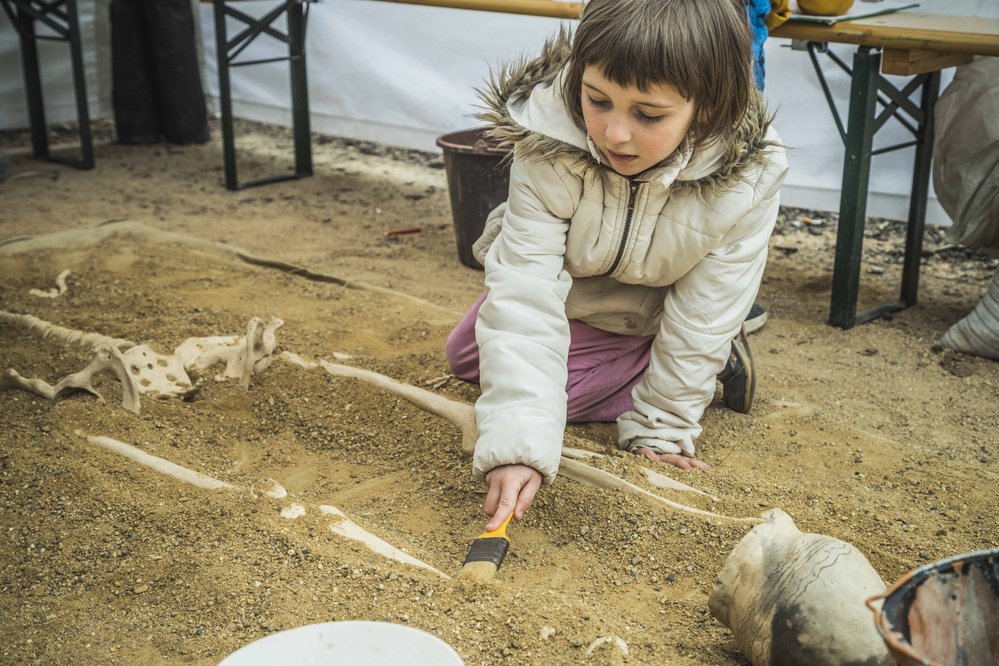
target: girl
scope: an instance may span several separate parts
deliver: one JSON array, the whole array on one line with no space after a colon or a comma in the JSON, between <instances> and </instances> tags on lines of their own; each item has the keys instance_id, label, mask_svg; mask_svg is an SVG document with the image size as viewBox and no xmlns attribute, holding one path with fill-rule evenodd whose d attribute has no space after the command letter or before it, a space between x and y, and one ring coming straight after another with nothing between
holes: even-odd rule
<instances>
[{"instance_id":1,"label":"girl","mask_svg":"<svg viewBox=\"0 0 999 666\"><path fill-rule=\"evenodd\" d=\"M509 200L492 212L473 251L485 268L485 293L448 338L447 355L457 377L481 383L482 393L475 406L479 433L472 468L489 486L484 507L493 530L511 513L520 521L541 484L556 477L566 421L617 420L620 448L686 469L708 467L694 456L700 418L713 397L716 377L722 380L725 404L744 413L751 407L754 383L749 352L741 326L757 294L778 209L778 191L788 166L751 74L751 38L741 0L588 0L570 47L565 34L548 43L538 58L501 71L483 94L493 137L513 147Z\"/></svg>"}]
</instances>

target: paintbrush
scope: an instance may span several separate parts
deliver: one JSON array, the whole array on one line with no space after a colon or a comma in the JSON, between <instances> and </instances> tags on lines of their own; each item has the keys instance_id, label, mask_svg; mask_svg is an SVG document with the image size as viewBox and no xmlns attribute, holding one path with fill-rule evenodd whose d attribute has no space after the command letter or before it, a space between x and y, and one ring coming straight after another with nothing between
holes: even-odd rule
<instances>
[{"instance_id":1,"label":"paintbrush","mask_svg":"<svg viewBox=\"0 0 999 666\"><path fill-rule=\"evenodd\" d=\"M506 529L513 515L512 511L496 530L485 532L475 539L471 546L462 568L457 575L456 579L482 583L492 581L509 548L510 541L506 533Z\"/></svg>"}]
</instances>

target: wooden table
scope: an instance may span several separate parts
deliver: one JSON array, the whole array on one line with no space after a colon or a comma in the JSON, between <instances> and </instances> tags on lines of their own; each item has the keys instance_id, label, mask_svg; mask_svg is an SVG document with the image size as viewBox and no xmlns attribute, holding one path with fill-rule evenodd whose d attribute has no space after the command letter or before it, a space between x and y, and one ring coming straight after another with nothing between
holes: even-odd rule
<instances>
[{"instance_id":1,"label":"wooden table","mask_svg":"<svg viewBox=\"0 0 999 666\"><path fill-rule=\"evenodd\" d=\"M941 69L970 62L975 55L999 56L999 20L903 12L827 25L790 21L772 31L770 37L791 39L809 53L845 145L845 151L829 320L829 324L846 329L916 304L918 283L933 142L933 108L938 96ZM915 156L900 299L861 314L856 313L871 156L915 145ZM848 121L845 130L816 57L820 53L825 53L851 76ZM914 135L914 141L874 150L873 136L891 116L899 120ZM850 68L825 47L831 42L858 46ZM884 77L882 73L913 77L900 88ZM909 99L919 90L919 105Z\"/></svg>"}]
</instances>

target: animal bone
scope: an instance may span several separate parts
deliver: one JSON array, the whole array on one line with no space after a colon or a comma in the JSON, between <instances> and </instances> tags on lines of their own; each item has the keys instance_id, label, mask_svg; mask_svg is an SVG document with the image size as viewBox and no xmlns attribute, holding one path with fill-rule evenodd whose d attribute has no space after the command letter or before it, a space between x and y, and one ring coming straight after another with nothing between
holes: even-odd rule
<instances>
[{"instance_id":1,"label":"animal bone","mask_svg":"<svg viewBox=\"0 0 999 666\"><path fill-rule=\"evenodd\" d=\"M110 346L119 349L133 347L136 343L123 339L110 337L99 334L64 328L30 315L14 313L0 310L0 323L8 324L22 329L43 339L53 338L62 342L88 347Z\"/></svg>"},{"instance_id":2,"label":"animal bone","mask_svg":"<svg viewBox=\"0 0 999 666\"><path fill-rule=\"evenodd\" d=\"M249 320L245 337L229 336L188 338L169 356L159 354L147 345L137 345L127 340L60 327L33 316L0 311L0 323L10 324L46 339L51 337L64 342L112 350L121 366L95 367L96 359L84 370L67 377L53 388L42 380L25 379L12 369L6 370L0 388L7 387L21 388L53 400L71 389L85 390L101 397L90 385L90 378L102 370L112 370L125 387L123 406L135 413L139 412L139 394L161 397L186 397L196 389L187 372L206 369L220 363L225 363L225 370L215 378L218 382L228 378L240 379L243 388L248 388L250 377L266 368L276 347L276 330L284 325L282 320L273 317L266 323L256 316Z\"/></svg>"},{"instance_id":3,"label":"animal bone","mask_svg":"<svg viewBox=\"0 0 999 666\"><path fill-rule=\"evenodd\" d=\"M329 505L320 505L319 510L325 514L340 517L339 521L331 526L331 531L342 536L364 543L369 549L378 554L413 566L427 569L445 578L450 578L446 574L398 549L387 542L365 530L348 518L341 510Z\"/></svg>"},{"instance_id":4,"label":"animal bone","mask_svg":"<svg viewBox=\"0 0 999 666\"><path fill-rule=\"evenodd\" d=\"M595 468L573 459L563 456L560 463L559 474L583 484L601 488L621 490L638 494L676 509L705 517L735 522L760 523L761 519L753 517L733 517L699 509L675 502L648 491L609 472Z\"/></svg>"},{"instance_id":5,"label":"animal bone","mask_svg":"<svg viewBox=\"0 0 999 666\"><path fill-rule=\"evenodd\" d=\"M246 491L228 483L145 452L132 445L108 437L98 436L87 436L86 440L90 443L132 460L148 468L190 485L209 490L229 490ZM317 508L322 514L335 516L339 519L330 526L331 531L339 535L362 543L375 553L394 560L431 571L446 579L451 578L430 565L407 554L353 522L345 513L335 507L328 505L321 505ZM297 503L292 503L281 509L281 516L289 519L295 519L305 514L306 507ZM283 487L275 481L271 481L271 489L263 494L273 499L283 499L287 494ZM251 489L251 497L258 497Z\"/></svg>"},{"instance_id":6,"label":"animal bone","mask_svg":"<svg viewBox=\"0 0 999 666\"><path fill-rule=\"evenodd\" d=\"M731 629L740 650L754 666L781 664L860 666L891 663L886 647L871 622L864 600L885 590L885 584L864 556L853 545L829 536L800 532L785 512L775 509L763 514L767 521L752 529L736 546L724 564L709 599L710 614Z\"/></svg>"},{"instance_id":7,"label":"animal bone","mask_svg":"<svg viewBox=\"0 0 999 666\"><path fill-rule=\"evenodd\" d=\"M166 356L159 354L146 345L137 345L125 351L122 355L132 378L137 382L140 393L156 397L166 397L185 396L191 393L194 387L184 367L176 355Z\"/></svg>"},{"instance_id":8,"label":"animal bone","mask_svg":"<svg viewBox=\"0 0 999 666\"><path fill-rule=\"evenodd\" d=\"M155 471L191 485L204 489L214 490L219 489L233 489L232 485L212 477L179 465L141 450L136 447L108 437L100 436L87 436L86 440L90 443L132 460Z\"/></svg>"},{"instance_id":9,"label":"animal bone","mask_svg":"<svg viewBox=\"0 0 999 666\"><path fill-rule=\"evenodd\" d=\"M675 490L697 494L710 498L713 502L717 502L718 498L703 491L671 478L643 465L642 470L650 484L658 488ZM563 446L562 451L563 458L569 458L575 460L582 460L607 457L600 453L576 448Z\"/></svg>"},{"instance_id":10,"label":"animal bone","mask_svg":"<svg viewBox=\"0 0 999 666\"><path fill-rule=\"evenodd\" d=\"M216 381L222 381L227 378L240 379L243 387L248 389L250 377L266 368L269 363L269 358L276 347L276 330L285 324L281 319L273 318L265 325L262 319L253 316L247 324L247 331L245 337L227 336L188 338L173 352L185 369L192 370L203 370L220 363L225 363L225 370L215 377Z\"/></svg>"},{"instance_id":11,"label":"animal bone","mask_svg":"<svg viewBox=\"0 0 999 666\"><path fill-rule=\"evenodd\" d=\"M306 368L321 367L332 375L355 378L373 384L409 401L416 406L446 419L459 428L462 434L461 450L468 455L472 455L477 437L477 430L473 407L412 385L402 383L379 373L350 366L334 364L321 359L316 363L304 359L295 353L285 351L280 356L290 362ZM602 488L633 492L676 509L705 517L740 522L761 522L759 518L735 518L695 508L669 500L609 473L585 464L566 455L562 455L559 472L568 478L584 484ZM580 450L572 449L570 454L580 457Z\"/></svg>"},{"instance_id":12,"label":"animal bone","mask_svg":"<svg viewBox=\"0 0 999 666\"><path fill-rule=\"evenodd\" d=\"M620 650L623 655L627 656L629 652L627 644L623 639L615 635L607 635L596 638L588 647L584 655L588 657L598 648L604 644L610 644L614 645Z\"/></svg>"},{"instance_id":13,"label":"animal bone","mask_svg":"<svg viewBox=\"0 0 999 666\"><path fill-rule=\"evenodd\" d=\"M40 297L49 298L55 298L65 293L67 289L66 279L71 272L67 269L62 271L56 278L56 288L47 290L31 289L29 290L29 294Z\"/></svg>"},{"instance_id":14,"label":"animal bone","mask_svg":"<svg viewBox=\"0 0 999 666\"><path fill-rule=\"evenodd\" d=\"M122 385L122 407L138 415L140 410L138 385L126 369L126 362L121 352L113 347L101 347L96 352L92 360L84 369L69 375L52 385L40 379L29 379L22 376L12 368L5 369L0 376L0 388L18 388L35 394L50 400L56 400L64 395L78 391L85 391L94 395L103 400L102 396L91 386L94 376L106 372L114 375Z\"/></svg>"}]
</instances>

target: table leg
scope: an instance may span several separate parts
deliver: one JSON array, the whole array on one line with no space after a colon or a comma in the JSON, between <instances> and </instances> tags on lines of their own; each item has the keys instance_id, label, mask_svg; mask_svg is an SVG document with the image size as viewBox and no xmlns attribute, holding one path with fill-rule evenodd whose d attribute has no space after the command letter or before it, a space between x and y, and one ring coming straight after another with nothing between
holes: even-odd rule
<instances>
[{"instance_id":1,"label":"table leg","mask_svg":"<svg viewBox=\"0 0 999 666\"><path fill-rule=\"evenodd\" d=\"M229 53L227 40L225 7L224 0L214 0L214 18L216 37L217 62L219 83L219 100L221 115L221 127L223 142L224 172L225 187L230 190L239 190L237 179L232 104L229 71Z\"/></svg>"},{"instance_id":2,"label":"table leg","mask_svg":"<svg viewBox=\"0 0 999 666\"><path fill-rule=\"evenodd\" d=\"M916 304L925 221L933 144L934 122L933 110L939 93L940 81L940 71L929 73L922 86L921 101L922 120L920 124L915 153L915 161L911 194L900 300L905 308Z\"/></svg>"},{"instance_id":3,"label":"table leg","mask_svg":"<svg viewBox=\"0 0 999 666\"><path fill-rule=\"evenodd\" d=\"M859 283L873 137L875 132L874 121L877 77L880 69L881 51L862 46L854 55L840 206L829 319L829 324L847 329L856 325L856 311Z\"/></svg>"},{"instance_id":4,"label":"table leg","mask_svg":"<svg viewBox=\"0 0 999 666\"><path fill-rule=\"evenodd\" d=\"M81 150L81 162L76 166L89 169L94 167L94 156L87 98L81 40L76 0L67 0L66 4L69 28L68 33L72 64Z\"/></svg>"},{"instance_id":5,"label":"table leg","mask_svg":"<svg viewBox=\"0 0 999 666\"><path fill-rule=\"evenodd\" d=\"M287 11L291 90L292 96L293 125L296 169L296 175L301 176L312 175L311 137L307 82L305 43L305 21L302 2L294 2Z\"/></svg>"},{"instance_id":6,"label":"table leg","mask_svg":"<svg viewBox=\"0 0 999 666\"><path fill-rule=\"evenodd\" d=\"M33 157L45 159L49 154L44 106L34 25L34 19L26 13L15 8L16 25L20 40L22 63L32 142ZM14 8L18 6L15 1Z\"/></svg>"}]
</instances>

